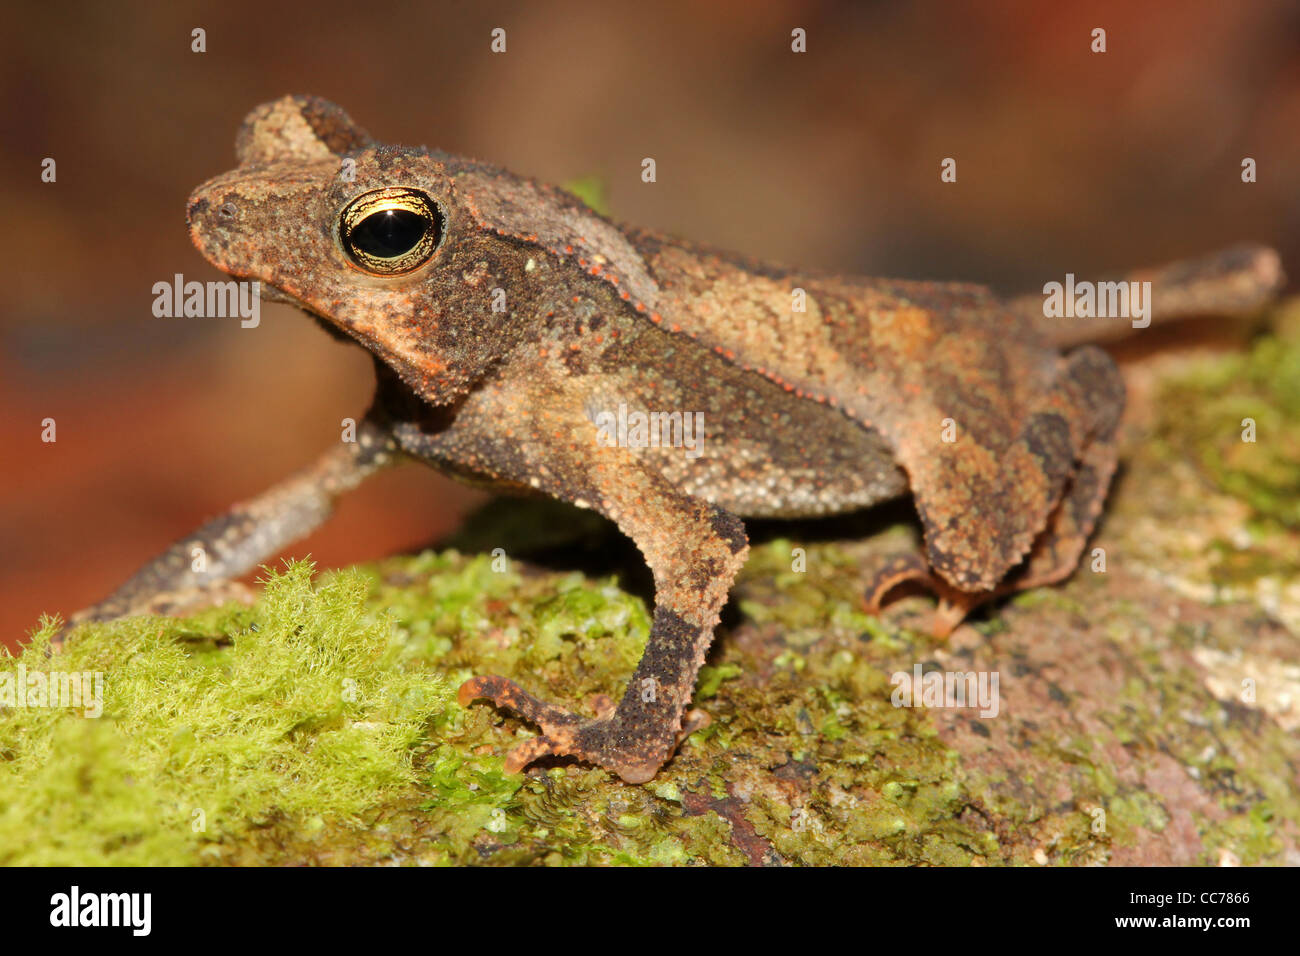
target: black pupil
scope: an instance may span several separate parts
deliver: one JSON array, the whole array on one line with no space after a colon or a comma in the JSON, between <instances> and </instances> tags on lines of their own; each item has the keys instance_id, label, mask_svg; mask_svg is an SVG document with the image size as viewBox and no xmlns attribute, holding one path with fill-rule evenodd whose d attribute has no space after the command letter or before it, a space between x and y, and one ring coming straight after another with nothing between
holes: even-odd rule
<instances>
[{"instance_id":1,"label":"black pupil","mask_svg":"<svg viewBox=\"0 0 1300 956\"><path fill-rule=\"evenodd\" d=\"M351 232L350 239L355 246L369 255L380 258L393 258L407 253L417 245L430 227L430 219L425 215L405 209L391 209L375 213L362 220Z\"/></svg>"}]
</instances>

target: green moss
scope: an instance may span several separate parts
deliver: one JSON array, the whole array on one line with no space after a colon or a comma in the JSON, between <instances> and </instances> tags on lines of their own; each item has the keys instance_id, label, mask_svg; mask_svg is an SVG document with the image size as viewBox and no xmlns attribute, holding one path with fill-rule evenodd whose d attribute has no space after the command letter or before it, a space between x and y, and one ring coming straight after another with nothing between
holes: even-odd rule
<instances>
[{"instance_id":1,"label":"green moss","mask_svg":"<svg viewBox=\"0 0 1300 956\"><path fill-rule=\"evenodd\" d=\"M1232 851L1244 863L1277 862L1285 849L1277 834L1278 825L1300 831L1300 802L1289 782L1294 752L1287 735L1274 727L1262 727L1224 703L1206 695L1201 680L1188 669L1171 670L1157 652L1146 652L1143 663L1150 678L1146 684L1132 683L1104 716L1120 741L1170 756L1182 764L1224 813L1219 821L1202 820L1200 829L1205 847L1203 862L1217 863L1220 848ZM1102 798L1118 843L1133 843L1133 829L1140 827L1158 833L1169 823L1169 814L1157 793L1103 786ZM1218 636L1206 634L1201 643L1212 646L1218 642ZM1152 695L1151 686L1159 687L1159 696Z\"/></svg>"},{"instance_id":2,"label":"green moss","mask_svg":"<svg viewBox=\"0 0 1300 956\"><path fill-rule=\"evenodd\" d=\"M601 215L610 215L607 184L603 176L588 175L568 180L563 184L563 188L572 193Z\"/></svg>"},{"instance_id":3,"label":"green moss","mask_svg":"<svg viewBox=\"0 0 1300 956\"><path fill-rule=\"evenodd\" d=\"M1300 414L1300 305L1293 303L1279 315L1278 333L1258 339L1248 353L1222 356L1200 362L1163 385L1159 400L1163 413L1155 434L1169 446L1170 453L1194 461L1216 487L1248 504L1258 519L1300 529ZM1255 422L1254 441L1243 440L1243 420Z\"/></svg>"},{"instance_id":4,"label":"green moss","mask_svg":"<svg viewBox=\"0 0 1300 956\"><path fill-rule=\"evenodd\" d=\"M1271 803L1261 802L1251 807L1248 812L1235 814L1222 821L1202 823L1201 830L1207 850L1204 862L1219 865L1222 861L1219 854L1225 851L1231 853L1243 865L1255 865L1276 860L1282 855L1284 848L1278 835L1276 818Z\"/></svg>"},{"instance_id":5,"label":"green moss","mask_svg":"<svg viewBox=\"0 0 1300 956\"><path fill-rule=\"evenodd\" d=\"M1119 783L1111 760L1087 738L1038 725L1024 740L1025 764L1015 775L981 769L939 738L928 711L891 706L890 673L904 661L925 660L942 646L880 618L861 630L853 572L857 545L808 545L809 567L834 570L789 582L820 594L806 628L789 634L764 610L742 640L726 640L708 666L698 694L715 718L650 785L627 787L601 770L568 764L517 777L502 773L502 756L530 727L483 705L457 707L452 690L470 673L502 672L552 700L578 706L592 692L616 693L632 670L650 625L644 606L613 584L572 574L494 571L492 558L430 553L311 580L307 564L271 577L257 606L214 610L183 621L144 619L86 628L64 650L44 658L46 628L21 658L28 668L105 672L104 716L95 721L63 710L12 710L0 722L4 783L0 805L0 846L8 863L324 863L734 865L756 862L955 865L1032 862L1040 845L1059 863L1088 863L1168 825L1161 797ZM1170 672L1154 653L1141 664L1163 690L1152 700L1149 681L1132 681L1133 699L1118 699L1109 721L1116 741L1196 765L1225 808L1226 820L1204 821L1207 859L1220 846L1249 861L1276 859L1283 847L1278 828L1296 823L1295 802L1277 769L1287 750L1274 741L1256 767L1203 754L1210 741L1241 753L1254 746L1187 673ZM788 599L761 563L739 584L739 598L757 609ZM1065 785L1074 795L1063 807L1038 797ZM1087 810L1107 810L1106 831L1091 832ZM203 810L206 827L196 832L194 810Z\"/></svg>"},{"instance_id":6,"label":"green moss","mask_svg":"<svg viewBox=\"0 0 1300 956\"><path fill-rule=\"evenodd\" d=\"M411 786L416 778L410 754L430 720L449 706L446 681L395 666L400 645L386 620L364 614L365 579L357 573L340 574L313 588L309 566L300 564L268 579L265 597L255 610L212 611L188 621L141 619L84 627L64 649L45 656L53 626L48 622L9 670L103 673L103 714L95 720L67 708L7 708L0 725L0 748L7 758L0 767L0 861L6 864L183 864L211 858L204 852L253 828L276 824L301 829L324 817L347 823L385 797Z\"/></svg>"},{"instance_id":7,"label":"green moss","mask_svg":"<svg viewBox=\"0 0 1300 956\"><path fill-rule=\"evenodd\" d=\"M925 727L924 714L890 707L887 675L842 649L818 640L805 651L806 681L791 667L768 677L771 693L746 678L772 663L732 650L707 668L699 691L718 719L688 742L670 768L645 787L626 787L602 771L571 765L524 777L501 773L502 754L531 728L486 706L457 707L451 693L471 673L503 673L551 699L578 705L594 692L617 693L640 655L650 623L645 606L608 582L573 575L494 571L492 559L449 552L396 560L312 580L305 563L271 577L257 606L213 610L186 620L139 619L82 628L62 651L44 659L48 625L23 655L25 666L106 673L104 715L97 722L63 710L13 710L0 723L6 785L0 803L0 844L9 863L367 862L392 859L433 863L741 863L753 860L734 838L739 825L782 857L801 862L893 860L965 862L970 851L940 850L930 830L951 831L962 792L949 781L953 758ZM770 787L773 771L793 761L820 765L818 788L802 818L765 792L746 805L729 804L736 789ZM865 632L852 587L846 584L820 602L821 628L856 644ZM868 789L893 782L902 788L890 801L868 796ZM843 558L830 545L815 558L823 568ZM825 827L842 825L847 836L827 845ZM194 810L203 810L205 829L192 829Z\"/></svg>"},{"instance_id":8,"label":"green moss","mask_svg":"<svg viewBox=\"0 0 1300 956\"><path fill-rule=\"evenodd\" d=\"M828 613L832 625L838 630L860 634L897 646L893 632L863 608L860 572L863 555L840 543L799 544L787 538L778 538L751 549L744 576L752 585L740 596L739 607L746 617L759 625L778 624L782 627L785 642L797 648L815 642L823 635ZM904 528L891 528L873 540L876 548L902 550L913 545ZM792 569L796 548L803 551L803 570Z\"/></svg>"}]
</instances>

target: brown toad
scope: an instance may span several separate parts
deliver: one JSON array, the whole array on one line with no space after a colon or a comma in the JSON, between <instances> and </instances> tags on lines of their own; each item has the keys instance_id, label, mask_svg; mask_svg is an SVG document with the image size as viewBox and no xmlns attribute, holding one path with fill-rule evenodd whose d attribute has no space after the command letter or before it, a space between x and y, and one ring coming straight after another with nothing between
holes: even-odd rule
<instances>
[{"instance_id":1,"label":"brown toad","mask_svg":"<svg viewBox=\"0 0 1300 956\"><path fill-rule=\"evenodd\" d=\"M503 677L477 677L462 686L461 701L486 697L539 725L544 734L517 745L506 761L512 772L547 754L570 754L638 782L649 780L703 715L688 710L697 674L748 544L741 516L791 517L840 513L911 493L924 530L925 553L901 556L880 571L867 595L873 607L897 582L920 579L940 596L934 630L946 634L973 608L997 595L1061 580L1073 571L1101 508L1116 462L1115 435L1125 396L1114 362L1095 346L1060 354L1039 299L1010 303L975 285L839 277L777 268L610 221L564 191L455 155L377 143L335 106L311 97L287 97L253 110L238 134L239 167L198 187L187 208L192 240L208 261L235 278L256 280L374 353L378 391L353 443L342 443L305 471L215 520L153 561L90 615L105 618L139 608L157 593L206 586L241 574L323 521L334 497L405 454L460 477L509 490L536 491L607 515L638 545L655 577L655 606L649 644L621 701L599 699L590 718L544 703ZM1270 251L1244 248L1155 274L1157 312L1244 310L1261 302L1281 280ZM192 571L189 554L197 543L209 556L205 572Z\"/></svg>"}]
</instances>

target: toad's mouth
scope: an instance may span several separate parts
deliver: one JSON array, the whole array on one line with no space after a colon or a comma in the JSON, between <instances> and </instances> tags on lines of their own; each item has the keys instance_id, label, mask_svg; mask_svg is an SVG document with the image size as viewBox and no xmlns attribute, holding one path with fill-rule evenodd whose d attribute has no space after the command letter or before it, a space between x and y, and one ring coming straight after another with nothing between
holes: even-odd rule
<instances>
[{"instance_id":1,"label":"toad's mouth","mask_svg":"<svg viewBox=\"0 0 1300 956\"><path fill-rule=\"evenodd\" d=\"M259 298L263 301L288 306L304 314L336 340L367 347L367 342L360 337L351 333L337 322L330 319L304 300L265 281L259 281Z\"/></svg>"},{"instance_id":2,"label":"toad's mouth","mask_svg":"<svg viewBox=\"0 0 1300 956\"><path fill-rule=\"evenodd\" d=\"M417 383L428 385L430 372L438 368L427 358L422 362L413 360L411 354L374 327L341 321L326 315L316 306L292 293L261 280L259 296L262 300L287 305L303 313L336 341L360 347L384 363L402 380L415 389Z\"/></svg>"},{"instance_id":3,"label":"toad's mouth","mask_svg":"<svg viewBox=\"0 0 1300 956\"><path fill-rule=\"evenodd\" d=\"M365 349L370 346L359 336L352 334L338 323L330 319L304 300L269 283L250 274L241 275L231 271L228 275L237 281L255 283L257 287L257 297L263 303L273 303L287 306L305 315L334 339L341 342L358 345Z\"/></svg>"},{"instance_id":4,"label":"toad's mouth","mask_svg":"<svg viewBox=\"0 0 1300 956\"><path fill-rule=\"evenodd\" d=\"M294 307L311 314L311 310L305 303L293 296L267 283L259 281L259 298L264 302L268 302L287 305Z\"/></svg>"}]
</instances>

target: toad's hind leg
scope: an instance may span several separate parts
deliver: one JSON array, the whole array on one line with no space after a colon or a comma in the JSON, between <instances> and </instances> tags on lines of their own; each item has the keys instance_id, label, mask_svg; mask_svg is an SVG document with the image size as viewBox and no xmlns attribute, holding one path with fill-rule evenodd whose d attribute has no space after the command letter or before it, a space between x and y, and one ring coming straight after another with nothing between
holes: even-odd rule
<instances>
[{"instance_id":1,"label":"toad's hind leg","mask_svg":"<svg viewBox=\"0 0 1300 956\"><path fill-rule=\"evenodd\" d=\"M1062 384L1081 426L1082 439L1076 455L1076 463L1062 498L1050 515L1043 532L1038 535L1027 558L1002 584L998 593L1008 593L1058 582L1068 577L1077 567L1082 553L1097 523L1117 465L1119 421L1124 402L1124 385L1113 362L1099 349L1087 347L1073 351L1066 359Z\"/></svg>"},{"instance_id":2,"label":"toad's hind leg","mask_svg":"<svg viewBox=\"0 0 1300 956\"><path fill-rule=\"evenodd\" d=\"M1068 577L1077 568L1083 551L1100 515L1117 462L1117 446L1112 437L1103 441L1095 441L1089 445L1064 497L1051 516L1047 527L1036 541L1026 562L1014 571L998 590L997 594L1005 594L1056 583Z\"/></svg>"},{"instance_id":3,"label":"toad's hind leg","mask_svg":"<svg viewBox=\"0 0 1300 956\"><path fill-rule=\"evenodd\" d=\"M1056 452L1056 472L1062 476L1061 491L1024 558L997 585L982 591L965 591L944 578L919 553L897 555L877 571L867 589L867 608L875 613L891 589L907 581L916 581L935 593L939 600L931 631L942 638L952 631L973 609L994 598L1062 581L1076 569L1082 552L1098 520L1117 462L1117 430L1123 403L1123 383L1112 361L1097 348L1082 348L1065 358L1058 384L1044 402L1043 409L1070 423L1070 447ZM1054 468L1042 451L1045 471Z\"/></svg>"}]
</instances>

